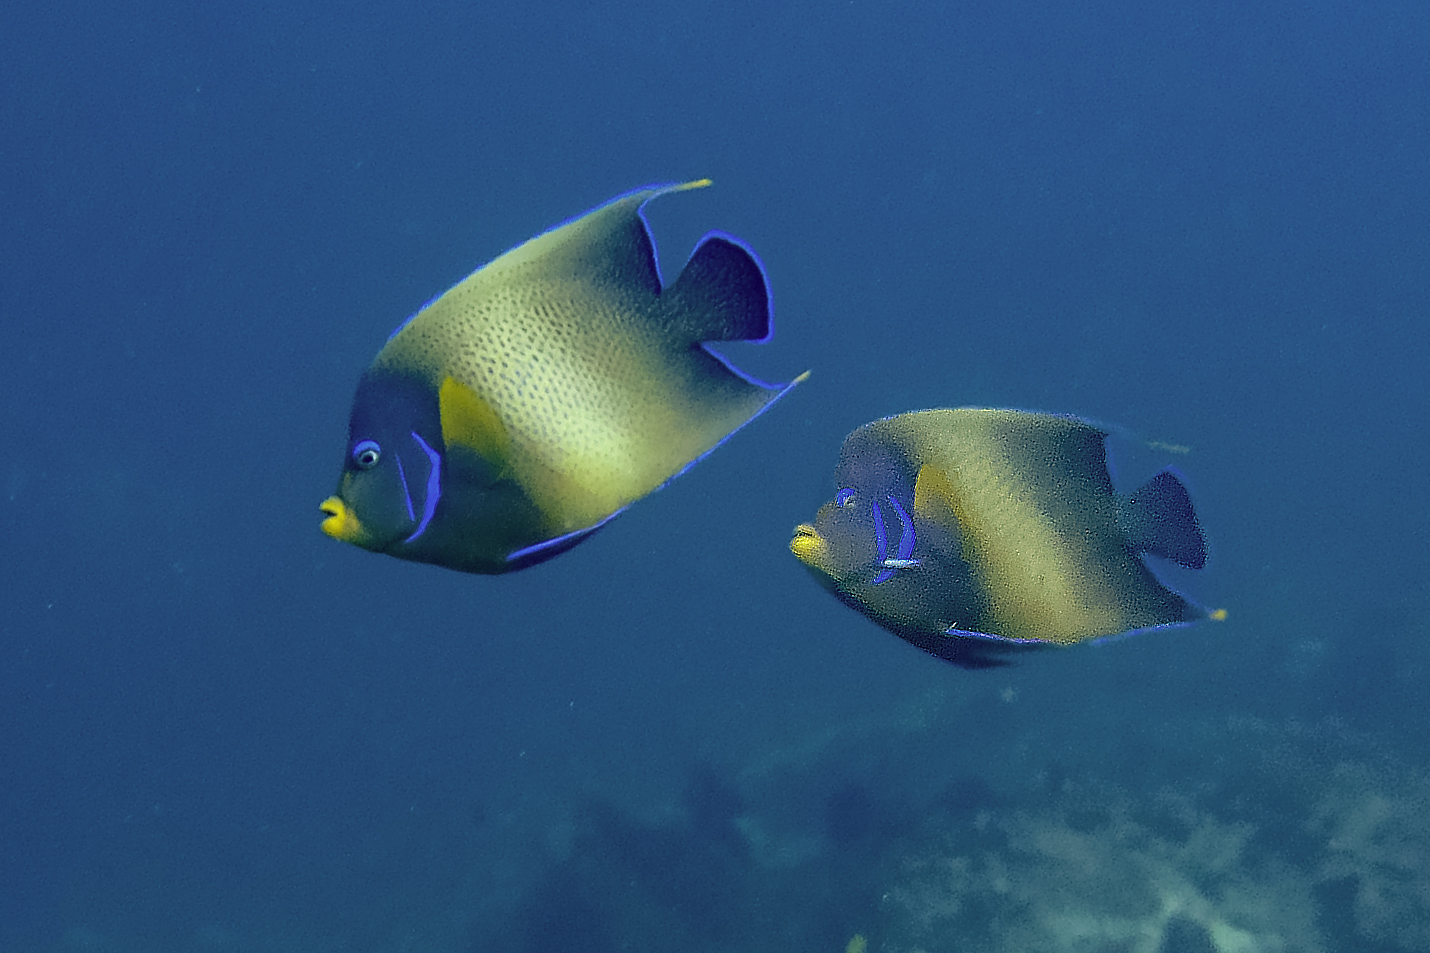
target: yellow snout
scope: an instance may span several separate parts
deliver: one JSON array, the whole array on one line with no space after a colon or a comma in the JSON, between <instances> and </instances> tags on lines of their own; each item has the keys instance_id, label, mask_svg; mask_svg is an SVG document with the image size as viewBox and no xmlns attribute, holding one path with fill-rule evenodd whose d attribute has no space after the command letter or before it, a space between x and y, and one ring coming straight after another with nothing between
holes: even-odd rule
<instances>
[{"instance_id":1,"label":"yellow snout","mask_svg":"<svg viewBox=\"0 0 1430 953\"><path fill-rule=\"evenodd\" d=\"M339 540L356 543L363 535L363 528L360 521L353 512L338 496L331 496L320 505L320 511L327 516L321 523L321 530L331 537Z\"/></svg>"},{"instance_id":2,"label":"yellow snout","mask_svg":"<svg viewBox=\"0 0 1430 953\"><path fill-rule=\"evenodd\" d=\"M820 565L825 549L825 541L812 524L802 524L796 527L794 536L790 542L789 547L791 552L804 563L816 566Z\"/></svg>"}]
</instances>

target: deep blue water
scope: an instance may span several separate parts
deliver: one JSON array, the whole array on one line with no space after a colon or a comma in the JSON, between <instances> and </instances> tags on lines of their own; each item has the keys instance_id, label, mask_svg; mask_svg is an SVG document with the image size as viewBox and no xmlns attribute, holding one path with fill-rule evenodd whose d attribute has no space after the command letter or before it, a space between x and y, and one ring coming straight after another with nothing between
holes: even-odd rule
<instances>
[{"instance_id":1,"label":"deep blue water","mask_svg":"<svg viewBox=\"0 0 1430 953\"><path fill-rule=\"evenodd\" d=\"M1213 920L1260 938L1252 949L1426 949L1430 12L1422 3L14 4L0 14L0 949L102 951L841 950L857 932L873 950L1125 949L1115 925L1155 915L1140 887L1204 898L1162 925L1164 951L1209 949ZM781 405L595 538L543 567L500 578L470 577L363 553L317 532L317 504L332 492L353 385L388 333L420 304L483 262L552 224L634 186L711 175L716 185L649 207L668 276L710 228L749 242L769 268L779 329L770 345L730 350L740 365L769 380L814 371ZM932 406L997 405L1082 414L1193 450L1176 461L1195 491L1215 560L1194 594L1229 611L1228 622L1028 658L1016 667L970 674L922 655L824 595L787 552L790 528L814 515L847 431L875 417ZM1279 948L1265 940L1277 915L1303 927ZM1071 910L1107 927L1076 947Z\"/></svg>"}]
</instances>

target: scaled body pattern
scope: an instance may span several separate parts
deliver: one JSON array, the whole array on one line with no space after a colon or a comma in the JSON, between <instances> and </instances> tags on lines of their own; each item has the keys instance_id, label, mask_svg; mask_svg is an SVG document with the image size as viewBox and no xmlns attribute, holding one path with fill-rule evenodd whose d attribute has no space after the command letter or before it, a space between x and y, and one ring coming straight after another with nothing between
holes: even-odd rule
<instances>
[{"instance_id":1,"label":"scaled body pattern","mask_svg":"<svg viewBox=\"0 0 1430 953\"><path fill-rule=\"evenodd\" d=\"M1005 410L963 408L907 413L866 424L846 437L836 475L837 495L820 509L814 523L798 526L789 548L839 599L919 648L964 667L996 666L1002 653L1023 647L1071 644L1131 631L1197 621L1209 614L1162 584L1141 558L1149 552L1197 570L1205 564L1206 547L1188 493L1172 471L1162 471L1128 498L1115 495L1107 467L1104 430L1076 418Z\"/></svg>"},{"instance_id":2,"label":"scaled body pattern","mask_svg":"<svg viewBox=\"0 0 1430 953\"><path fill-rule=\"evenodd\" d=\"M709 452L794 385L768 385L744 375L708 346L708 341L766 341L772 333L769 292L763 270L751 251L730 236L713 233L703 239L674 283L663 288L642 207L657 196L709 185L703 180L629 192L500 256L430 303L394 333L359 382L350 420L349 442L337 493L322 504L324 533L373 551L475 573L501 573L541 562L575 545L635 501L660 487Z\"/></svg>"}]
</instances>

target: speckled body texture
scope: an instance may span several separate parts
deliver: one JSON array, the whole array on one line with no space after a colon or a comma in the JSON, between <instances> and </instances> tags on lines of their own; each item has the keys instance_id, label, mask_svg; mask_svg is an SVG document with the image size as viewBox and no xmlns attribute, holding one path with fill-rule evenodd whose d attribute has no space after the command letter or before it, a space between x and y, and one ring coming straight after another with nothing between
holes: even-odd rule
<instances>
[{"instance_id":1,"label":"speckled body texture","mask_svg":"<svg viewBox=\"0 0 1430 953\"><path fill-rule=\"evenodd\" d=\"M701 329L719 328L722 303L711 287L709 296L662 294L649 235L638 211L647 200L678 187L633 192L521 245L477 271L418 313L384 348L373 366L421 376L436 388L449 377L468 387L493 410L507 432L510 473L548 518L548 527L566 532L589 526L659 487L756 414L780 392L742 379L701 345Z\"/></svg>"}]
</instances>

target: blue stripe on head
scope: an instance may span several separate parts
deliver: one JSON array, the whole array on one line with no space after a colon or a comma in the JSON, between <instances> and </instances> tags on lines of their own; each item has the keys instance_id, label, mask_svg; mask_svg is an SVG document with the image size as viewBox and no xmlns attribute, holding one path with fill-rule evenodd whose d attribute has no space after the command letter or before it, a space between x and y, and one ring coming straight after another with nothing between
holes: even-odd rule
<instances>
[{"instance_id":1,"label":"blue stripe on head","mask_svg":"<svg viewBox=\"0 0 1430 953\"><path fill-rule=\"evenodd\" d=\"M888 499L898 515L901 526L901 536L897 558L902 561L906 561L911 558L915 545L915 531L911 518L894 496L890 495Z\"/></svg>"},{"instance_id":2,"label":"blue stripe on head","mask_svg":"<svg viewBox=\"0 0 1430 953\"><path fill-rule=\"evenodd\" d=\"M897 555L891 560L887 555L887 538L881 508L878 504L874 504L876 535L880 562L885 568L873 580L874 585L880 584L893 577L898 569L907 568L916 562L911 558L916 544L915 530L912 520L905 509L893 495L886 497L899 519L901 532Z\"/></svg>"},{"instance_id":3,"label":"blue stripe on head","mask_svg":"<svg viewBox=\"0 0 1430 953\"><path fill-rule=\"evenodd\" d=\"M402 463L400 454L394 452L394 458L402 487L409 522L414 521L416 518L412 499L407 479L405 475L405 470Z\"/></svg>"},{"instance_id":4,"label":"blue stripe on head","mask_svg":"<svg viewBox=\"0 0 1430 953\"><path fill-rule=\"evenodd\" d=\"M887 534L881 507L876 503L872 503L877 553L878 560L881 564L887 557Z\"/></svg>"},{"instance_id":5,"label":"blue stripe on head","mask_svg":"<svg viewBox=\"0 0 1430 953\"><path fill-rule=\"evenodd\" d=\"M881 507L876 501L871 503L874 520L877 561L882 565L888 557L888 547L887 532ZM895 572L891 569L885 568L873 580L874 585L880 584L892 577Z\"/></svg>"},{"instance_id":6,"label":"blue stripe on head","mask_svg":"<svg viewBox=\"0 0 1430 953\"><path fill-rule=\"evenodd\" d=\"M425 532L434 516L441 495L440 476L442 458L440 453L433 448L415 431L410 434L430 460L422 518L417 528L405 541L409 543L415 541Z\"/></svg>"}]
</instances>

